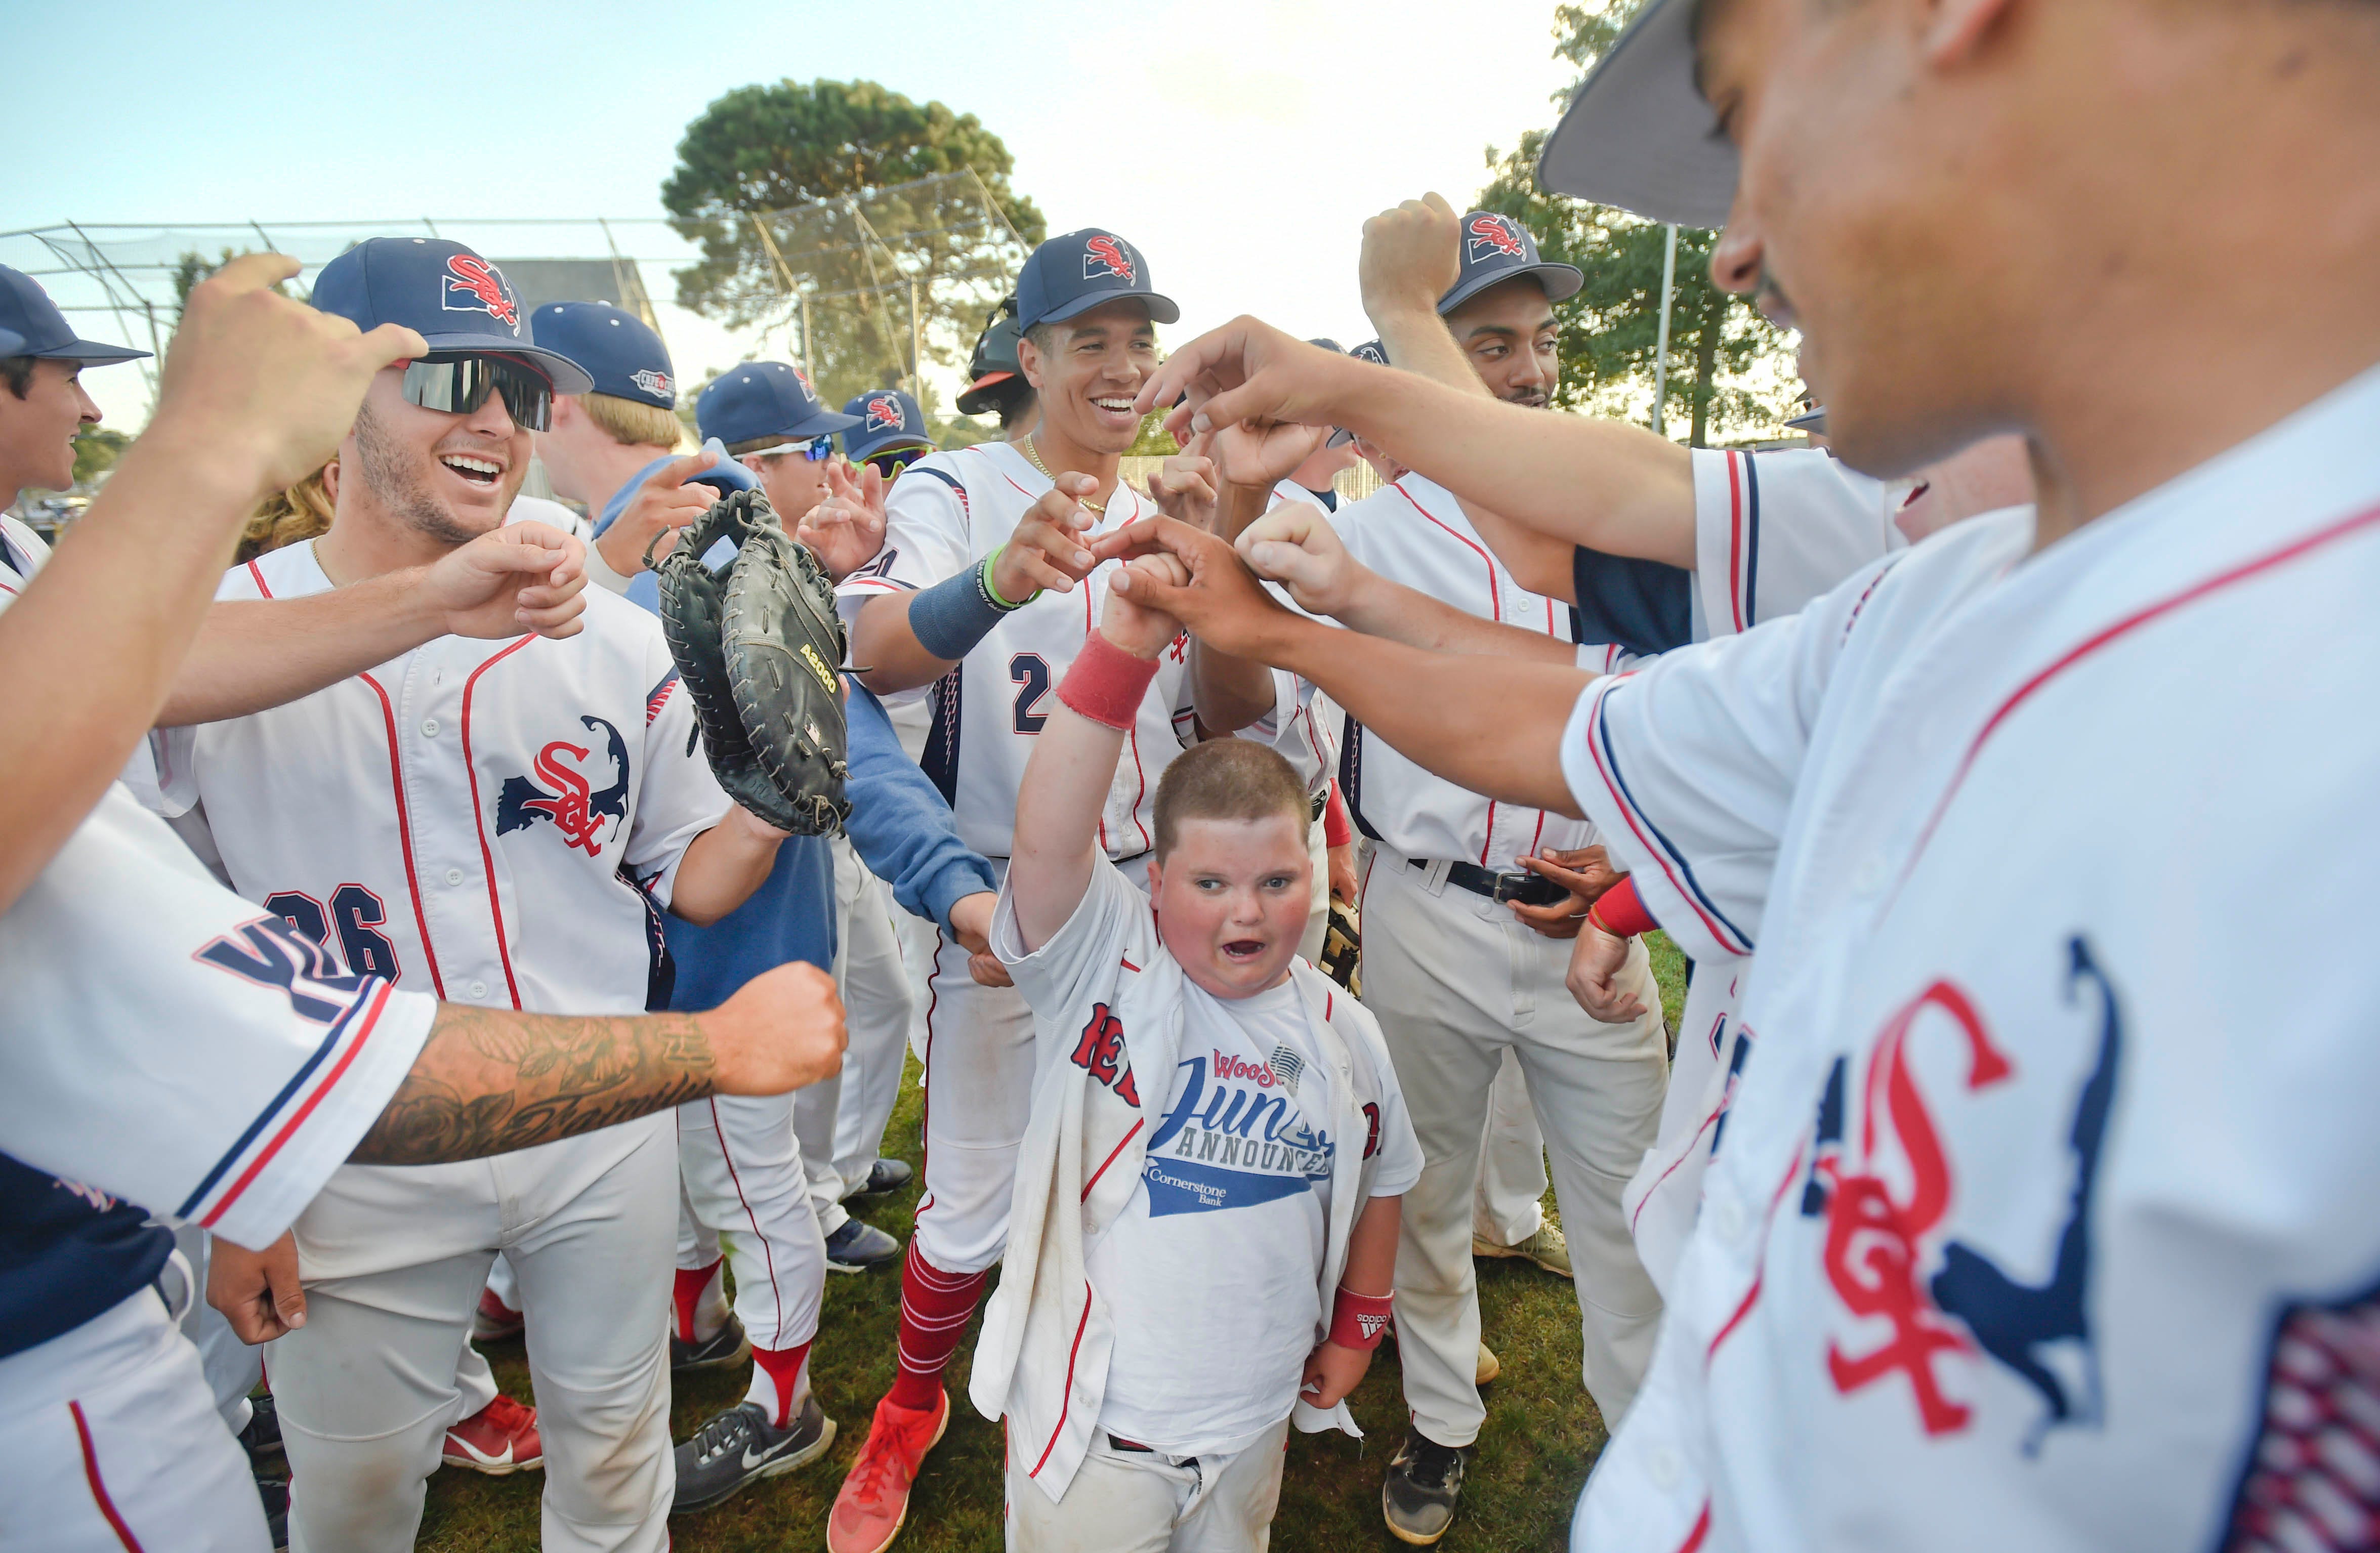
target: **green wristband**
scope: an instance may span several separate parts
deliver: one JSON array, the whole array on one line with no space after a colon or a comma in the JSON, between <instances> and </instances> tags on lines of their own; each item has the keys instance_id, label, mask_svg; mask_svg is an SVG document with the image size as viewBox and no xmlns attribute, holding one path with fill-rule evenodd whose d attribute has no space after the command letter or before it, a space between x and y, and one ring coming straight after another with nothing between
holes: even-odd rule
<instances>
[{"instance_id":1,"label":"green wristband","mask_svg":"<svg viewBox=\"0 0 2380 1553\"><path fill-rule=\"evenodd\" d=\"M998 609L1005 613L1012 613L1038 598L1044 590L1038 588L1023 601L1012 602L1003 598L998 591L992 581L992 574L997 562L1005 550L1005 540L988 553L981 564L979 572L980 585L987 599Z\"/></svg>"}]
</instances>

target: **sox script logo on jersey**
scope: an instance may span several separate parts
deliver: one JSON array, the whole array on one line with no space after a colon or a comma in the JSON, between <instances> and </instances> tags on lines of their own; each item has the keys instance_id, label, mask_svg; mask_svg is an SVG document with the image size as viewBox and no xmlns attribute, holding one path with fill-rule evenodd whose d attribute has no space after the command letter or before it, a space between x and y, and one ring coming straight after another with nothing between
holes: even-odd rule
<instances>
[{"instance_id":1,"label":"sox script logo on jersey","mask_svg":"<svg viewBox=\"0 0 2380 1553\"><path fill-rule=\"evenodd\" d=\"M2369 1546L2361 1462L2379 1453L2380 1231L2368 1202L2380 1147L2359 1098L2380 1084L2380 991L2362 944L2380 841L2367 798L2380 773L2380 726L2340 712L2380 696L2380 627L2363 603L2380 581L2380 373L2372 373L2243 446L2037 552L2030 512L1975 518L1856 574L1795 617L1679 652L1583 696L1564 739L1564 773L1661 920L1697 921L1696 900L1758 940L1742 1015L1772 1035L1750 1062L1671 1283L1654 1368L1582 1503L1576 1546L1598 1549L1942 1544L1945 1526L2047 1549ZM2289 1007L2269 994L2255 954L2231 942L2241 899L2294 902ZM2177 870L2170 847L2214 795L2226 814L2227 867ZM2236 965L2250 991L2217 996L2198 968ZM2321 679L2301 698L2271 687L2319 661Z\"/></svg>"},{"instance_id":2,"label":"sox script logo on jersey","mask_svg":"<svg viewBox=\"0 0 2380 1553\"><path fill-rule=\"evenodd\" d=\"M1116 563L1111 561L1069 592L1048 592L1003 619L931 693L935 722L921 763L951 802L960 836L974 850L995 858L1011 853L1015 798L1033 744L1055 706L1055 690L1097 623ZM929 455L911 466L888 494L885 550L875 564L846 578L839 590L850 608L879 594L929 587L960 572L1005 540L1051 484L1008 443L988 443ZM1103 811L1099 840L1111 858L1135 855L1154 843L1153 803L1158 778L1191 734L1185 643L1178 641L1165 656L1132 731ZM1120 479L1094 535L1156 514L1155 506Z\"/></svg>"},{"instance_id":3,"label":"sox script logo on jersey","mask_svg":"<svg viewBox=\"0 0 2380 1553\"><path fill-rule=\"evenodd\" d=\"M164 736L168 766L185 773L178 802L194 804L238 892L274 909L304 938L334 947L346 964L457 1001L595 1013L641 1012L652 987L651 901L666 902L686 843L723 815L729 803L710 774L655 619L623 600L589 595L585 631L565 640L439 638L395 661L281 709ZM219 597L295 597L328 588L310 544L273 552L227 575Z\"/></svg>"}]
</instances>

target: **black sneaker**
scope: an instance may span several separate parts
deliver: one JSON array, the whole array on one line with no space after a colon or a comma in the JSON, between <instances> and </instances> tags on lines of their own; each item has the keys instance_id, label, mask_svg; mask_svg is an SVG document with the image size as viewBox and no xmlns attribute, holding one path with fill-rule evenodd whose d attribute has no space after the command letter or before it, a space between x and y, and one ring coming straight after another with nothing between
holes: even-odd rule
<instances>
[{"instance_id":1,"label":"black sneaker","mask_svg":"<svg viewBox=\"0 0 2380 1553\"><path fill-rule=\"evenodd\" d=\"M902 1243L890 1234L854 1218L825 1240L828 1271L855 1274L899 1262L903 1253Z\"/></svg>"},{"instance_id":2,"label":"black sneaker","mask_svg":"<svg viewBox=\"0 0 2380 1553\"><path fill-rule=\"evenodd\" d=\"M1391 1461L1384 1480L1381 1498L1384 1519L1392 1535L1408 1545L1431 1546L1441 1540L1451 1524L1470 1450L1440 1445L1412 1429Z\"/></svg>"},{"instance_id":3,"label":"black sneaker","mask_svg":"<svg viewBox=\"0 0 2380 1553\"><path fill-rule=\"evenodd\" d=\"M237 1437L251 1462L252 1472L261 1477L266 1475L266 1468L286 1463L275 1401L270 1393L250 1397L251 1419Z\"/></svg>"},{"instance_id":4,"label":"black sneaker","mask_svg":"<svg viewBox=\"0 0 2380 1553\"><path fill-rule=\"evenodd\" d=\"M285 1553L289 1546L288 1521L289 1494L287 1480L276 1478L257 1478L256 1485L264 1509L271 1547L274 1553Z\"/></svg>"},{"instance_id":5,"label":"black sneaker","mask_svg":"<svg viewBox=\"0 0 2380 1553\"><path fill-rule=\"evenodd\" d=\"M842 1201L848 1202L892 1194L908 1186L914 1178L914 1168L903 1160L880 1159L874 1161L868 1178L863 1183L844 1195Z\"/></svg>"},{"instance_id":6,"label":"black sneaker","mask_svg":"<svg viewBox=\"0 0 2380 1553\"><path fill-rule=\"evenodd\" d=\"M696 1370L731 1367L743 1360L750 1350L747 1335L738 1319L731 1312L721 1329L709 1339L691 1341L671 1335L671 1370L673 1375Z\"/></svg>"},{"instance_id":7,"label":"black sneaker","mask_svg":"<svg viewBox=\"0 0 2380 1553\"><path fill-rule=\"evenodd\" d=\"M836 1437L836 1426L811 1395L784 1430L772 1428L761 1405L747 1401L716 1415L674 1450L676 1486L671 1514L691 1513L714 1507L755 1481L792 1471L825 1455Z\"/></svg>"}]
</instances>

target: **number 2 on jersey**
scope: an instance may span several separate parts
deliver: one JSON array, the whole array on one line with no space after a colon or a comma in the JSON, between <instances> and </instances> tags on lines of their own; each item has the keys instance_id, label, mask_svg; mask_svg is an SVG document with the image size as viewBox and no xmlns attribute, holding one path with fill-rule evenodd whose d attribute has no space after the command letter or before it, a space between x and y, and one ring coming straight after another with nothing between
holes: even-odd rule
<instances>
[{"instance_id":1,"label":"number 2 on jersey","mask_svg":"<svg viewBox=\"0 0 2380 1553\"><path fill-rule=\"evenodd\" d=\"M1048 722L1049 713L1038 710L1050 689L1051 679L1048 661L1039 653L1023 652L1013 655L1009 668L1010 679L1019 686L1013 707L1013 725L1015 733L1027 735L1038 734Z\"/></svg>"},{"instance_id":2,"label":"number 2 on jersey","mask_svg":"<svg viewBox=\"0 0 2380 1553\"><path fill-rule=\"evenodd\" d=\"M358 883L346 883L332 893L330 909L302 892L282 892L268 895L263 902L266 908L283 916L298 932L326 948L334 919L342 953L351 974L376 976L395 983L401 975L394 942L374 928L387 920L384 904L373 892Z\"/></svg>"}]
</instances>

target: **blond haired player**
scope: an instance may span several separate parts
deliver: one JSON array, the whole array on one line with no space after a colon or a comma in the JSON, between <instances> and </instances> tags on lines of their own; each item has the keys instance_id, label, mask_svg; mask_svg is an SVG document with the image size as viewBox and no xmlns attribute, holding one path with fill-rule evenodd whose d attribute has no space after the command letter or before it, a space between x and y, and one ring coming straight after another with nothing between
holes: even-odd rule
<instances>
[{"instance_id":1,"label":"blond haired player","mask_svg":"<svg viewBox=\"0 0 2380 1553\"><path fill-rule=\"evenodd\" d=\"M1097 839L1099 800L1177 623L1111 592L1100 627L1063 679L1023 785L994 944L1034 1011L1042 1069L1018 1174L1011 1250L973 1372L978 1408L1006 1419L1009 1547L1022 1553L1090 1547L1257 1551L1268 1545L1290 1422L1356 1432L1342 1405L1389 1323L1400 1194L1421 1173L1421 1157L1378 1027L1364 1008L1295 953L1307 900L1309 806L1303 783L1284 759L1251 740L1212 740L1178 758L1160 777L1147 896L1107 858Z\"/></svg>"}]
</instances>

